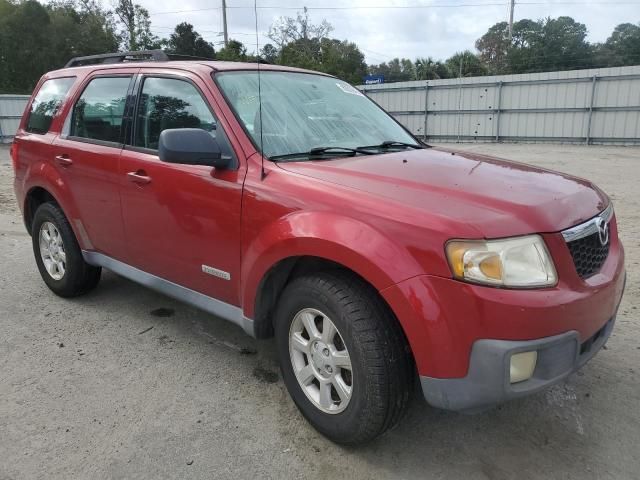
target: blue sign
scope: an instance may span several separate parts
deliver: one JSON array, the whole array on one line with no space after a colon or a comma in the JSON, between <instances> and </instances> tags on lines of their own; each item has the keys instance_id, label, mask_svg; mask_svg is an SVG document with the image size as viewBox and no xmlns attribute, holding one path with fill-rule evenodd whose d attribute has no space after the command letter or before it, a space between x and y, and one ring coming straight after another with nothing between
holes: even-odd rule
<instances>
[{"instance_id":1,"label":"blue sign","mask_svg":"<svg viewBox=\"0 0 640 480\"><path fill-rule=\"evenodd\" d=\"M384 82L384 75L367 75L364 79L364 84L367 85L383 84Z\"/></svg>"}]
</instances>

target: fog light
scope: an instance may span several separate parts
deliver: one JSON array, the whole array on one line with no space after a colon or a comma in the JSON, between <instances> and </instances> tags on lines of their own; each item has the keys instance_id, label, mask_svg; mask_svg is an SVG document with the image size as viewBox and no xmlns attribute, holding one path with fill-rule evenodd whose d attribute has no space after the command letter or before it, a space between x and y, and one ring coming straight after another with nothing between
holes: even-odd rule
<instances>
[{"instance_id":1,"label":"fog light","mask_svg":"<svg viewBox=\"0 0 640 480\"><path fill-rule=\"evenodd\" d=\"M529 351L515 354L511 356L510 365L510 382L515 383L527 380L532 377L536 365L537 357L537 351Z\"/></svg>"}]
</instances>

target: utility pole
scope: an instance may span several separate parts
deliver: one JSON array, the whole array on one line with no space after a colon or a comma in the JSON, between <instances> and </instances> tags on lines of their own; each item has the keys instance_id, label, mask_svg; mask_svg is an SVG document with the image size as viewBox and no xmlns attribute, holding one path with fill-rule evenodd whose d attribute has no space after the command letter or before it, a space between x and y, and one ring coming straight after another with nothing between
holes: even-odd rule
<instances>
[{"instance_id":1,"label":"utility pole","mask_svg":"<svg viewBox=\"0 0 640 480\"><path fill-rule=\"evenodd\" d=\"M514 15L515 0L511 0L510 2L510 6L509 27L509 39L512 40L513 23Z\"/></svg>"},{"instance_id":2,"label":"utility pole","mask_svg":"<svg viewBox=\"0 0 640 480\"><path fill-rule=\"evenodd\" d=\"M224 44L226 48L228 44L228 34L226 10L227 10L226 4L226 0L222 0L222 4L223 26Z\"/></svg>"}]
</instances>

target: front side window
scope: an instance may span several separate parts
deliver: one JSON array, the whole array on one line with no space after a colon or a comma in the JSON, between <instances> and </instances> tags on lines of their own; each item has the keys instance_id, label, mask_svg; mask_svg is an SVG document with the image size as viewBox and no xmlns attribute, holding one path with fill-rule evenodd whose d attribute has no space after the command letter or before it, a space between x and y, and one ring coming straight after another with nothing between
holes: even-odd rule
<instances>
[{"instance_id":1,"label":"front side window","mask_svg":"<svg viewBox=\"0 0 640 480\"><path fill-rule=\"evenodd\" d=\"M122 143L123 117L130 77L98 77L91 80L75 105L72 114L70 136L107 142Z\"/></svg>"},{"instance_id":2,"label":"front side window","mask_svg":"<svg viewBox=\"0 0 640 480\"><path fill-rule=\"evenodd\" d=\"M380 108L359 91L347 83L335 78L320 75L270 71L260 72L260 82L256 71L216 73L216 80L233 109L258 148L268 157L276 157L325 148L337 148L356 149L360 147L378 145L388 142L401 142L415 148L420 148L413 137Z\"/></svg>"},{"instance_id":3,"label":"front side window","mask_svg":"<svg viewBox=\"0 0 640 480\"><path fill-rule=\"evenodd\" d=\"M134 146L156 150L158 146L160 133L166 129L191 128L201 128L216 136L217 122L198 90L189 82L177 79L148 77L144 81L137 111Z\"/></svg>"},{"instance_id":4,"label":"front side window","mask_svg":"<svg viewBox=\"0 0 640 480\"><path fill-rule=\"evenodd\" d=\"M26 128L28 132L43 134L48 132L54 117L62 105L65 97L75 80L75 77L66 77L47 80L43 83L35 97L30 107Z\"/></svg>"}]
</instances>

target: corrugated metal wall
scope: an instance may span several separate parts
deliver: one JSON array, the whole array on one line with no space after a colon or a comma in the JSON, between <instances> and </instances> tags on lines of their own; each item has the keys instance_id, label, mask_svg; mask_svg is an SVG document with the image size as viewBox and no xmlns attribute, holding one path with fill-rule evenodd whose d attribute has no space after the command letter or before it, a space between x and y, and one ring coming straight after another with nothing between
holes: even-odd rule
<instances>
[{"instance_id":1,"label":"corrugated metal wall","mask_svg":"<svg viewBox=\"0 0 640 480\"><path fill-rule=\"evenodd\" d=\"M406 82L358 87L416 134L433 141L542 141L605 144L640 144L640 66L514 75ZM10 142L16 130L29 97L21 95L0 95L0 142Z\"/></svg>"},{"instance_id":2,"label":"corrugated metal wall","mask_svg":"<svg viewBox=\"0 0 640 480\"><path fill-rule=\"evenodd\" d=\"M640 144L640 66L613 68L439 80L406 82L358 87L395 117L415 134L433 141L541 141L604 144Z\"/></svg>"},{"instance_id":3,"label":"corrugated metal wall","mask_svg":"<svg viewBox=\"0 0 640 480\"><path fill-rule=\"evenodd\" d=\"M23 113L29 98L29 95L0 95L0 143L9 143L17 130L19 125L20 119Z\"/></svg>"}]
</instances>

